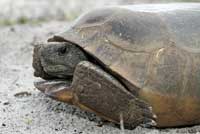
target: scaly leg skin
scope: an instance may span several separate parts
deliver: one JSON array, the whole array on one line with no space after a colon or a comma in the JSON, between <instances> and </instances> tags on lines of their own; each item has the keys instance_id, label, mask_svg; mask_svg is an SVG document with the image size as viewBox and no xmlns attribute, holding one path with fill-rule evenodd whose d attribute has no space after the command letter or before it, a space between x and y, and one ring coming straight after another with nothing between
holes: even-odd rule
<instances>
[{"instance_id":1,"label":"scaly leg skin","mask_svg":"<svg viewBox=\"0 0 200 134\"><path fill-rule=\"evenodd\" d=\"M84 61L79 63L76 67L74 74L73 80L71 86L65 87L58 84L53 86L46 84L45 88L40 86L36 85L37 88L49 96L60 101L66 102L77 106L84 110L95 113L102 118L107 120L119 124L120 122L123 118L124 126L133 128L139 125L143 125L147 127L151 126L155 126L156 124L154 120L155 119L150 106L135 96L127 90L125 88L121 83L112 76L103 70L99 67L87 61Z\"/></svg>"}]
</instances>

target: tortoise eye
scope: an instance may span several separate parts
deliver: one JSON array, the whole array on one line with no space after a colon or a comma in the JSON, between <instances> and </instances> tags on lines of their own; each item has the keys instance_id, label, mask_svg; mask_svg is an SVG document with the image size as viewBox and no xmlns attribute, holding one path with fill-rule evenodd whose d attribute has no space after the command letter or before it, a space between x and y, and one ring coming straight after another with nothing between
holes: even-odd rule
<instances>
[{"instance_id":1,"label":"tortoise eye","mask_svg":"<svg viewBox=\"0 0 200 134\"><path fill-rule=\"evenodd\" d=\"M64 46L58 49L58 53L60 56L65 54L66 52L67 54L67 50L66 46Z\"/></svg>"}]
</instances>

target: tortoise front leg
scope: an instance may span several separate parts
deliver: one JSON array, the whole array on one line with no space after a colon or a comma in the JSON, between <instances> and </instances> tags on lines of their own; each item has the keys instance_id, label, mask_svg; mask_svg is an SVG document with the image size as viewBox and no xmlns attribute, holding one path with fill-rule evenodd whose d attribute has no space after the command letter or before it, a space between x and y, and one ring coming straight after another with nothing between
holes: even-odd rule
<instances>
[{"instance_id":1,"label":"tortoise front leg","mask_svg":"<svg viewBox=\"0 0 200 134\"><path fill-rule=\"evenodd\" d=\"M124 89L126 88L112 76L97 66L87 61L83 61L77 65L74 75L72 86L74 97L73 103L83 109L89 111L93 112L105 119L116 123L120 123L120 116L122 116L126 126L130 126L134 127L140 124L144 124L155 125L155 123L153 120L153 115L150 107L144 102L132 94L128 90Z\"/></svg>"},{"instance_id":2,"label":"tortoise front leg","mask_svg":"<svg viewBox=\"0 0 200 134\"><path fill-rule=\"evenodd\" d=\"M60 90L56 87L51 87L49 91L45 91L47 95L61 101L67 102L75 105L79 107L84 110L95 113L101 117L112 122L119 124L120 122L120 118L122 118L125 125L126 126L134 127L144 123L148 126L152 126L156 125L154 121L153 115L151 109L151 107L131 93L127 90L125 88L121 83L112 76L103 70L99 67L87 61L83 61L77 65L75 70L73 79L71 87L62 89L61 85Z\"/></svg>"}]
</instances>

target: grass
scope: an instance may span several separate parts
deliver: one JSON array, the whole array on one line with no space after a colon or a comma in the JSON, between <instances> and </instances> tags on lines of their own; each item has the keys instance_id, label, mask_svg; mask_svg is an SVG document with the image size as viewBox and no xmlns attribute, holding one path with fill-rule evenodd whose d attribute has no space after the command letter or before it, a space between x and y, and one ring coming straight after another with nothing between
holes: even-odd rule
<instances>
[{"instance_id":1,"label":"grass","mask_svg":"<svg viewBox=\"0 0 200 134\"><path fill-rule=\"evenodd\" d=\"M17 19L18 20L6 19L0 20L0 26L8 26L18 24L28 24L26 23L33 24L39 24L39 23L47 21L47 20L41 18L33 20L34 19L30 19L26 17L23 16Z\"/></svg>"}]
</instances>

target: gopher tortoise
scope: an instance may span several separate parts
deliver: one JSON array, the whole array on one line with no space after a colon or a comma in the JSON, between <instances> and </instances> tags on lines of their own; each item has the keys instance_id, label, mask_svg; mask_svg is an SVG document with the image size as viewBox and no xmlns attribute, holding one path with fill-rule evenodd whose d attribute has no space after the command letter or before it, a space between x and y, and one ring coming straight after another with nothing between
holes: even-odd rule
<instances>
[{"instance_id":1,"label":"gopher tortoise","mask_svg":"<svg viewBox=\"0 0 200 134\"><path fill-rule=\"evenodd\" d=\"M167 4L116 6L106 7L93 10L81 16L67 29L63 33L57 34L49 38L47 43L37 45L34 49L33 59L34 75L43 78L45 81L36 82L34 86L47 95L57 100L78 106L82 109L96 114L104 119L118 124L122 119L125 126L129 126L134 127L140 125L162 127L173 127L194 125L200 123L200 4L190 3L192 4Z\"/></svg>"}]
</instances>

